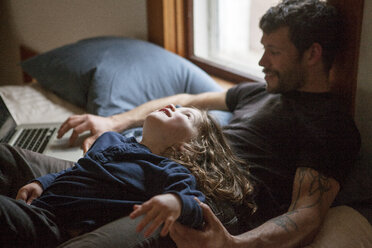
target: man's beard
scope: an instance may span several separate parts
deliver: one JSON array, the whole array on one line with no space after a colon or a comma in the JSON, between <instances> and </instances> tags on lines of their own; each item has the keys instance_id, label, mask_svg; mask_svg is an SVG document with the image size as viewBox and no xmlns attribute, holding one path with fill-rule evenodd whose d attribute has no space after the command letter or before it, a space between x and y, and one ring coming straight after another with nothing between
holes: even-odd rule
<instances>
[{"instance_id":1,"label":"man's beard","mask_svg":"<svg viewBox=\"0 0 372 248\"><path fill-rule=\"evenodd\" d=\"M267 91L270 93L283 93L297 90L303 87L305 83L305 72L301 67L300 65L295 65L296 69L292 67L292 70L281 72L264 68L263 71L266 74L270 74L275 76L277 81L275 87L270 87L268 81Z\"/></svg>"}]
</instances>

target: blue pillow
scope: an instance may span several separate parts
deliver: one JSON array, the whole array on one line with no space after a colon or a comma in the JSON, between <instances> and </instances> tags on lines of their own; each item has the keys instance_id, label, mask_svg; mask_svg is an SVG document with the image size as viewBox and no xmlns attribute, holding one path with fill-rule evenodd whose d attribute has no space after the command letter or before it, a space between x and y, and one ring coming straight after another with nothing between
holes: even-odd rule
<instances>
[{"instance_id":1,"label":"blue pillow","mask_svg":"<svg viewBox=\"0 0 372 248\"><path fill-rule=\"evenodd\" d=\"M158 46L145 41L127 38L111 37L97 37L76 42L39 55L21 63L23 70L38 81L41 85L68 101L87 110L87 112L103 116L108 116L126 111L150 100L180 93L199 93L209 91L221 91L222 89L210 76L189 61Z\"/></svg>"}]
</instances>

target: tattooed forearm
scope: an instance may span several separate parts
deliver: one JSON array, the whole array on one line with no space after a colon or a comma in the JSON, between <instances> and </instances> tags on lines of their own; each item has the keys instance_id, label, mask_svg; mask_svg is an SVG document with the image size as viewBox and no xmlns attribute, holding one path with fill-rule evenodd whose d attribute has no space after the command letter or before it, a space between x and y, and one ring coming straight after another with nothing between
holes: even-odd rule
<instances>
[{"instance_id":1,"label":"tattooed forearm","mask_svg":"<svg viewBox=\"0 0 372 248\"><path fill-rule=\"evenodd\" d=\"M312 196L318 194L318 200L316 203L320 204L322 200L324 194L330 190L331 189L330 180L329 178L319 173L314 173L314 170L312 174L310 171L309 175L312 176L312 181L311 186L309 190L309 196Z\"/></svg>"},{"instance_id":2,"label":"tattooed forearm","mask_svg":"<svg viewBox=\"0 0 372 248\"><path fill-rule=\"evenodd\" d=\"M282 228L287 232L289 232L293 230L298 230L298 226L297 225L289 216L297 212L296 211L290 212L289 212L285 214L275 218L270 221L276 224L276 225L281 227Z\"/></svg>"},{"instance_id":3,"label":"tattooed forearm","mask_svg":"<svg viewBox=\"0 0 372 248\"><path fill-rule=\"evenodd\" d=\"M297 193L293 200L290 210L297 209L298 200L302 197L306 196L313 198L313 203L302 207L305 208L309 208L313 207L322 203L323 195L331 189L330 179L314 170L309 168L302 167L298 169L294 184L297 190ZM305 188L304 184L307 184Z\"/></svg>"},{"instance_id":4,"label":"tattooed forearm","mask_svg":"<svg viewBox=\"0 0 372 248\"><path fill-rule=\"evenodd\" d=\"M298 169L296 177L295 179L294 186L297 185L298 185L298 188L296 196L293 197L292 201L293 201L291 205L289 210L291 211L297 208L297 204L300 197L302 191L302 187L305 176L305 172L306 168L299 168L299 171Z\"/></svg>"},{"instance_id":5,"label":"tattooed forearm","mask_svg":"<svg viewBox=\"0 0 372 248\"><path fill-rule=\"evenodd\" d=\"M296 223L297 219L294 215L296 214L300 214L301 210L314 208L315 209L322 206L324 200L326 202L325 194L332 190L331 183L331 179L312 169L303 167L297 169L294 181L293 187L292 202L288 212L282 215L271 220L271 222L285 230L286 232L295 231L299 229L299 225L300 224Z\"/></svg>"}]
</instances>

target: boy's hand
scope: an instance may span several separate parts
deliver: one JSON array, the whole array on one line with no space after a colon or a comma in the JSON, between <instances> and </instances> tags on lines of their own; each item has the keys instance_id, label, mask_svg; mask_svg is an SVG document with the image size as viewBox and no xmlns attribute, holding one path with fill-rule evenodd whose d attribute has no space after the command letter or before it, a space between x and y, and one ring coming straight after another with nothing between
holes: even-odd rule
<instances>
[{"instance_id":1,"label":"boy's hand","mask_svg":"<svg viewBox=\"0 0 372 248\"><path fill-rule=\"evenodd\" d=\"M37 198L43 193L43 189L41 185L38 181L35 181L31 183L26 185L19 189L18 194L17 192L16 200L20 200L19 199L24 201L29 205L31 204L33 200Z\"/></svg>"},{"instance_id":2,"label":"boy's hand","mask_svg":"<svg viewBox=\"0 0 372 248\"><path fill-rule=\"evenodd\" d=\"M134 210L129 217L133 219L145 214L144 218L138 225L136 229L137 232L141 232L146 226L152 222L143 235L146 237L150 236L157 228L164 223L163 227L160 234L162 236L166 236L168 233L170 228L178 218L181 213L181 201L177 195L169 193L166 194L158 195L152 198L141 205L134 205Z\"/></svg>"}]
</instances>

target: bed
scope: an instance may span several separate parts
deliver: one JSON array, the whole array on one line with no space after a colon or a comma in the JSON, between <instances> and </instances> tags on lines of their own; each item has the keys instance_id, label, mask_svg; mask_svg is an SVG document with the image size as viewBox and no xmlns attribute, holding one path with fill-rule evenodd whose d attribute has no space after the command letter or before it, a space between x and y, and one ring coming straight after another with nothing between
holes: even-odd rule
<instances>
[{"instance_id":1,"label":"bed","mask_svg":"<svg viewBox=\"0 0 372 248\"><path fill-rule=\"evenodd\" d=\"M193 93L223 90L218 84L204 72L189 62L148 42L118 37L97 37L70 44L36 56L22 63L23 70L35 80L22 86L6 85L0 87L0 93L18 124L38 122L62 122L69 116L73 114L89 113L106 116L126 111L149 100L182 92ZM371 182L367 185L355 185L359 175L352 175L349 183L351 186L339 194L345 199L337 199L337 205L331 208L318 235L309 247L314 248L372 247L372 219ZM345 205L356 195L354 190L366 191L370 190L367 196L363 195L365 201L361 205ZM222 125L229 120L230 114L222 111L213 112ZM133 129L124 134L140 135L140 129ZM104 226L93 232L99 232L107 226Z\"/></svg>"}]
</instances>

